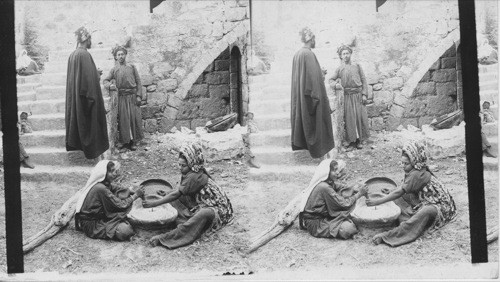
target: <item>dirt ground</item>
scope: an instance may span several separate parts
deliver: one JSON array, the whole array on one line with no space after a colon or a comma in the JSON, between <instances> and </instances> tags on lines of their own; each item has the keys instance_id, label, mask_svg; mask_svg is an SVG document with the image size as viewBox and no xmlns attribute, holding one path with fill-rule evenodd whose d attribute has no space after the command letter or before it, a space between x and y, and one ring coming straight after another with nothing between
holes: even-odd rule
<instances>
[{"instance_id":1,"label":"dirt ground","mask_svg":"<svg viewBox=\"0 0 500 282\"><path fill-rule=\"evenodd\" d=\"M300 191L306 187L311 177L308 173L300 173L280 178L257 179L248 175L248 169L241 159L220 161L207 165L216 181L225 189L233 204L235 221L210 237L204 237L190 246L171 251L161 247L152 248L147 245L147 239L159 232L141 231L129 242L116 242L90 239L74 229L74 222L57 235L25 256L25 272L58 272L64 274L115 272L135 273L146 272L176 272L187 273L201 271L247 273L287 270L307 270L339 266L348 266L362 268L377 266L422 266L446 263L468 263L471 259L466 169L465 157L429 161L436 166L435 173L445 184L453 196L457 205L458 215L456 219L438 231L423 236L413 243L394 248L384 245L374 246L370 237L381 230L364 230L352 240L318 239L299 229L297 222L278 237L251 254L245 254L244 250L252 237L260 233L272 223L276 214ZM57 179L51 182L22 182L23 226L23 237L27 238L43 228L49 221L52 214L75 192L85 184L86 179ZM399 164L400 154L396 149L398 142L394 134L377 134L372 139L372 145L349 156L341 155L347 162L352 180L377 176L387 176L398 182L403 176ZM179 181L180 175L176 166L177 154L162 149L162 145L150 138L147 145L129 155L128 160L119 160L126 175L122 183L129 185L151 178L163 178L172 183ZM498 225L498 172L486 172L485 178L487 217L488 226ZM5 240L5 228L0 228L0 272L6 273ZM489 261L498 261L498 241L489 244ZM4 205L3 178L0 193L0 206ZM0 214L0 225L4 226L5 212Z\"/></svg>"}]
</instances>

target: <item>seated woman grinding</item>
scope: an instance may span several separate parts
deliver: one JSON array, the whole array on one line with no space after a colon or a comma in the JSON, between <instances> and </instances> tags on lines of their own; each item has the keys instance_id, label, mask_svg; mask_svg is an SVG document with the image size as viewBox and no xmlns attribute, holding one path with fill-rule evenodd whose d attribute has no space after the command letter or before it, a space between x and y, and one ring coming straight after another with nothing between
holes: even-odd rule
<instances>
[{"instance_id":1,"label":"seated woman grinding","mask_svg":"<svg viewBox=\"0 0 500 282\"><path fill-rule=\"evenodd\" d=\"M178 216L176 220L177 227L175 229L163 234L151 238L149 243L153 246L161 245L169 249L173 249L191 244L199 238L207 231L216 231L230 222L233 218L233 211L231 203L222 188L215 183L211 177L203 167L204 159L201 146L196 143L183 145L179 154L179 163L180 171L182 175L180 184L170 193L163 198L158 200L143 200L143 207L148 208L168 203L178 210Z\"/></svg>"},{"instance_id":2,"label":"seated woman grinding","mask_svg":"<svg viewBox=\"0 0 500 282\"><path fill-rule=\"evenodd\" d=\"M299 219L300 227L307 230L313 237L349 239L358 232L357 228L351 219L350 214L355 207L357 199L367 194L367 186L359 183L355 188L335 181L342 176L345 166L345 162L341 160L336 161L327 159L321 162L310 185L315 185L314 189L311 191L303 210L299 215Z\"/></svg>"},{"instance_id":3,"label":"seated woman grinding","mask_svg":"<svg viewBox=\"0 0 500 282\"><path fill-rule=\"evenodd\" d=\"M76 229L84 232L88 237L96 239L108 239L120 241L125 241L130 239L135 233L131 225L127 219L127 213L131 210L133 201L144 195L144 188L139 188L135 193L113 182L119 175L120 163L107 160L101 160L93 169L85 187L76 204L75 225Z\"/></svg>"},{"instance_id":4,"label":"seated woman grinding","mask_svg":"<svg viewBox=\"0 0 500 282\"><path fill-rule=\"evenodd\" d=\"M456 207L453 199L448 191L429 169L426 164L427 158L426 148L422 143L415 141L410 141L404 145L402 152L401 163L405 173L403 182L399 187L384 197L377 199L366 199L367 206L372 206L379 205L394 200L397 205L401 208L401 213L398 218L399 226L391 230L375 235L372 242L377 245L383 242L393 247L409 243L415 240L420 236L428 229L432 230L442 227L456 216Z\"/></svg>"}]
</instances>

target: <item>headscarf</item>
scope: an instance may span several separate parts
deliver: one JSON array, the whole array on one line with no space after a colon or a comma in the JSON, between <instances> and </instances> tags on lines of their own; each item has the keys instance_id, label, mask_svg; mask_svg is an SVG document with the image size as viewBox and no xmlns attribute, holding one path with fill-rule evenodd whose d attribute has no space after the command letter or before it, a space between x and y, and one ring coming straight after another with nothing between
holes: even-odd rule
<instances>
[{"instance_id":1,"label":"headscarf","mask_svg":"<svg viewBox=\"0 0 500 282\"><path fill-rule=\"evenodd\" d=\"M75 207L75 211L76 213L80 212L81 208L88 193L93 186L98 183L103 181L105 179L107 172L107 166L110 161L110 160L100 160L97 165L93 168L89 178L81 193L80 197L78 199ZM119 163L115 161L111 161L115 164L116 170L120 167Z\"/></svg>"},{"instance_id":2,"label":"headscarf","mask_svg":"<svg viewBox=\"0 0 500 282\"><path fill-rule=\"evenodd\" d=\"M112 49L112 53L116 61L116 55L118 51L122 51L126 54L128 54L128 53L127 49L123 46L117 46Z\"/></svg>"},{"instance_id":3,"label":"headscarf","mask_svg":"<svg viewBox=\"0 0 500 282\"><path fill-rule=\"evenodd\" d=\"M417 141L408 141L403 147L402 152L407 155L410 160L411 165L416 169L419 170L426 167L427 156L426 149L425 145L421 142Z\"/></svg>"},{"instance_id":4,"label":"headscarf","mask_svg":"<svg viewBox=\"0 0 500 282\"><path fill-rule=\"evenodd\" d=\"M31 62L32 60L28 55L26 50L24 49L23 49L20 54L16 61L16 69L18 69L27 68Z\"/></svg>"},{"instance_id":5,"label":"headscarf","mask_svg":"<svg viewBox=\"0 0 500 282\"><path fill-rule=\"evenodd\" d=\"M75 31L75 35L77 38L77 42L82 43L84 42L91 37L91 35L89 31L84 27L83 26L79 28Z\"/></svg>"},{"instance_id":6,"label":"headscarf","mask_svg":"<svg viewBox=\"0 0 500 282\"><path fill-rule=\"evenodd\" d=\"M204 169L203 164L204 166L204 157L202 151L202 145L197 142L193 143L184 143L181 148L180 150L180 154L186 159L188 167L193 171L195 172L199 172L199 171Z\"/></svg>"},{"instance_id":7,"label":"headscarf","mask_svg":"<svg viewBox=\"0 0 500 282\"><path fill-rule=\"evenodd\" d=\"M301 35L301 40L303 43L307 43L308 42L315 36L311 29L308 27L304 27L299 33L300 37Z\"/></svg>"},{"instance_id":8,"label":"headscarf","mask_svg":"<svg viewBox=\"0 0 500 282\"><path fill-rule=\"evenodd\" d=\"M348 50L352 55L353 50L352 52L352 48L347 45L340 45L342 46L338 47L337 52L339 56L340 57L343 51L346 50Z\"/></svg>"}]
</instances>

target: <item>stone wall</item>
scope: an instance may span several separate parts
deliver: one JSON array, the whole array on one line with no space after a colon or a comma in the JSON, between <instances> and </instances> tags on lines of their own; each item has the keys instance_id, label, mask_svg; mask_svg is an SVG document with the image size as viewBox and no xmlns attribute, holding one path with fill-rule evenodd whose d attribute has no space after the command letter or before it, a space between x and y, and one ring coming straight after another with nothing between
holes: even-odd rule
<instances>
[{"instance_id":1,"label":"stone wall","mask_svg":"<svg viewBox=\"0 0 500 282\"><path fill-rule=\"evenodd\" d=\"M167 132L174 126L178 127L183 126L191 128L204 125L209 119L226 114L230 111L230 96L229 52L236 46L241 54L240 60L239 91L244 94L242 103L248 105L248 81L246 71L247 43L249 36L249 0L233 0L228 1L165 1L155 8L153 13L149 14L149 1L22 1L16 12L28 14L38 21L34 28L38 31L39 42L50 51L72 49L76 47L73 33L79 26L86 25L92 32L93 48L110 48L116 44L130 43L127 61L135 65L141 77L146 104L141 107L146 132ZM16 28L18 36L18 43L22 44L22 17L16 17Z\"/></svg>"},{"instance_id":2,"label":"stone wall","mask_svg":"<svg viewBox=\"0 0 500 282\"><path fill-rule=\"evenodd\" d=\"M457 59L456 45L452 45L440 58L438 58L423 76L414 89L412 94L406 104L400 104L401 91L404 81L400 78L392 78L388 82L394 92L394 98L391 105L390 103L392 96L387 90L383 90L383 84L379 83L371 84L370 99L373 103L367 105L367 110L371 125L372 130L376 130L393 129L400 125L406 126L410 124L416 127L420 127L425 124L429 124L433 119L439 116L453 111L458 108L457 99L458 90L461 90L461 69L460 58ZM390 109L402 111L401 119L390 119Z\"/></svg>"}]
</instances>

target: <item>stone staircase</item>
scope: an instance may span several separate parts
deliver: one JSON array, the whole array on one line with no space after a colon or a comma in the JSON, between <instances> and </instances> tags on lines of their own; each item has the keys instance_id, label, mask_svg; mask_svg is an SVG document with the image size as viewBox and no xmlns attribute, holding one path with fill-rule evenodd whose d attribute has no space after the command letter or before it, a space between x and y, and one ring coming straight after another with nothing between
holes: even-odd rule
<instances>
[{"instance_id":1,"label":"stone staircase","mask_svg":"<svg viewBox=\"0 0 500 282\"><path fill-rule=\"evenodd\" d=\"M33 113L28 119L32 126L33 133L21 135L20 140L36 167L32 169L21 168L22 180L39 179L51 179L55 177L67 177L68 175L83 176L87 177L94 164L94 160L87 160L81 151L67 152L65 148L65 111L67 64L69 56L75 49L49 52L49 60L42 74L30 76L18 76L17 80L18 112L24 111ZM114 61L110 51L110 47L102 47L89 50L97 67L103 70L102 80L114 65ZM103 90L103 94L108 93ZM105 100L110 99L105 96Z\"/></svg>"},{"instance_id":2,"label":"stone staircase","mask_svg":"<svg viewBox=\"0 0 500 282\"><path fill-rule=\"evenodd\" d=\"M483 125L482 129L492 146L492 152L498 155L498 119L499 121L498 113L499 109L498 107L499 103L498 92L498 64L495 64L486 66L479 65L479 78L480 96L481 106L484 101L489 101L491 104L490 109L494 114L496 122ZM498 171L498 158L493 158L483 157L483 161L484 169L487 170Z\"/></svg>"}]
</instances>

